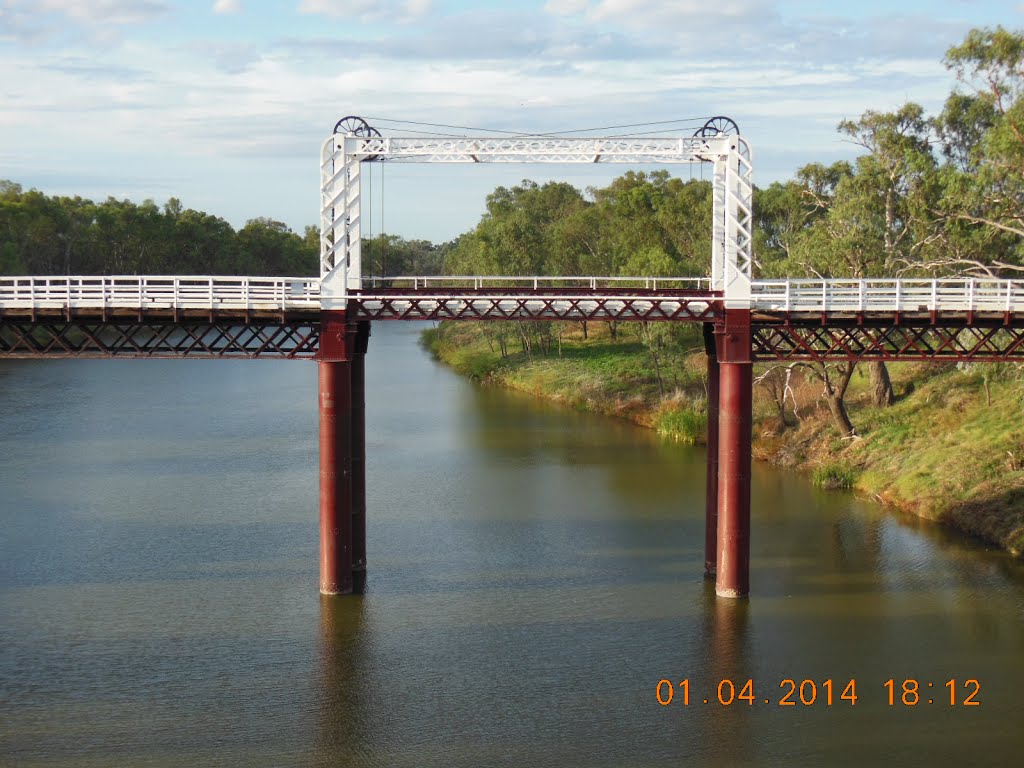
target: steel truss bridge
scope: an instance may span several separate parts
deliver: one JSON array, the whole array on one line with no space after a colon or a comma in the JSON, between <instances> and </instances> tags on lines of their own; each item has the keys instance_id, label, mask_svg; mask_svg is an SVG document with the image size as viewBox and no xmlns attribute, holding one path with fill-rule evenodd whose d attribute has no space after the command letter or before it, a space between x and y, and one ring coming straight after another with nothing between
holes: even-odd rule
<instances>
[{"instance_id":1,"label":"steel truss bridge","mask_svg":"<svg viewBox=\"0 0 1024 768\"><path fill-rule=\"evenodd\" d=\"M0 356L318 358L321 327L320 279L192 276L53 277L0 277ZM751 281L752 360L914 359L987 361L1024 360L1024 281L959 278L955 279L757 280ZM348 315L358 320L527 320L684 322L721 323L725 314L721 292L712 291L708 278L426 276L364 279L365 288L348 294Z\"/></svg>"},{"instance_id":2,"label":"steel truss bridge","mask_svg":"<svg viewBox=\"0 0 1024 768\"><path fill-rule=\"evenodd\" d=\"M366 577L366 526L364 364L372 321L406 320L691 322L702 324L708 363L708 409L705 568L721 597L743 597L749 593L750 482L753 361L910 360L995 362L1024 360L1024 281L989 279L758 279L754 278L752 151L729 118L714 117L692 137L387 137L355 115L341 119L320 150L320 273L319 277L197 276L146 276L0 277L0 358L77 357L140 358L305 358L318 361L320 433L320 591L329 595L363 591ZM712 260L707 278L438 276L374 277L362 275L361 174L365 162L469 163L707 163L712 165Z\"/></svg>"}]
</instances>

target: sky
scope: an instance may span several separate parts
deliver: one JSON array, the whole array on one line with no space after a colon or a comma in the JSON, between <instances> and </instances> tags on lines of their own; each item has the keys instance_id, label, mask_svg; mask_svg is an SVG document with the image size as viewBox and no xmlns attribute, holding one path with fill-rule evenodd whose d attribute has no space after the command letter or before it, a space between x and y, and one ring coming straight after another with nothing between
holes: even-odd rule
<instances>
[{"instance_id":1,"label":"sky","mask_svg":"<svg viewBox=\"0 0 1024 768\"><path fill-rule=\"evenodd\" d=\"M1024 28L1024 1L1007 0L526 0L489 3L441 0L0 0L0 177L53 194L165 201L174 195L187 206L221 216L237 227L258 215L278 219L298 231L319 220L319 147L342 116L361 115L386 135L411 121L528 132L547 132L665 121L666 129L689 132L709 116L726 115L734 120L753 149L755 183L762 186L789 178L803 164L853 158L857 151L836 132L838 121L916 101L934 114L956 83L941 59L972 27ZM442 242L474 227L489 191L525 178L601 186L627 169L622 166L377 165L366 175L364 235L393 234ZM700 178L700 167L671 166L677 176Z\"/></svg>"}]
</instances>

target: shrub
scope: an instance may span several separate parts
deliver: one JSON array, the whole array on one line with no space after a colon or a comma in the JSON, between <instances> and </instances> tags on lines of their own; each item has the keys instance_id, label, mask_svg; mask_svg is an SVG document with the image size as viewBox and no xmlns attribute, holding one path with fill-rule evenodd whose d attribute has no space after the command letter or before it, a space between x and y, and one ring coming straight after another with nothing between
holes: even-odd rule
<instances>
[{"instance_id":1,"label":"shrub","mask_svg":"<svg viewBox=\"0 0 1024 768\"><path fill-rule=\"evenodd\" d=\"M678 441L690 444L695 444L703 441L706 434L707 424L707 417L706 412L684 407L676 409L662 411L657 418L656 425L657 432Z\"/></svg>"},{"instance_id":2,"label":"shrub","mask_svg":"<svg viewBox=\"0 0 1024 768\"><path fill-rule=\"evenodd\" d=\"M856 479L856 473L851 468L838 464L832 463L819 466L815 468L812 474L812 482L817 487L830 490L837 489L848 489L853 487Z\"/></svg>"}]
</instances>

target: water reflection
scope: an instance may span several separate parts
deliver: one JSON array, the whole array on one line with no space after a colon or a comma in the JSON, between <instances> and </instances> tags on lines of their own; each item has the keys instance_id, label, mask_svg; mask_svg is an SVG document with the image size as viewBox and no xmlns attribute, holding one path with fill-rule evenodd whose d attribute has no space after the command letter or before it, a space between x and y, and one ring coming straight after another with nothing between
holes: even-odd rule
<instances>
[{"instance_id":1,"label":"water reflection","mask_svg":"<svg viewBox=\"0 0 1024 768\"><path fill-rule=\"evenodd\" d=\"M722 600L716 596L713 583L707 582L703 591L701 648L704 655L704 673L694 680L696 695L691 706L705 710L707 715L698 720L704 733L697 742L708 746L709 766L732 766L749 764L755 753L755 740L751 738L751 705L741 698L753 691L745 691L746 682L757 677L750 661L752 655L748 633L750 608L748 600Z\"/></svg>"}]
</instances>

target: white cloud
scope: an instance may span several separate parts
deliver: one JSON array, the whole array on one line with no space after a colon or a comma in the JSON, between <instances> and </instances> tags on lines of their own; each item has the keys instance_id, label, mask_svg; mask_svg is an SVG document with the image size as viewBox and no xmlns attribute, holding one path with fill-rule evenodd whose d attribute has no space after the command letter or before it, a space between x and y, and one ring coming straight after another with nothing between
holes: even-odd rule
<instances>
[{"instance_id":1,"label":"white cloud","mask_svg":"<svg viewBox=\"0 0 1024 768\"><path fill-rule=\"evenodd\" d=\"M432 0L350 0L344 3L337 0L300 0L298 7L300 14L321 15L337 18L357 18L363 22L383 20L391 20L405 22L422 17L429 11L432 5Z\"/></svg>"},{"instance_id":2,"label":"white cloud","mask_svg":"<svg viewBox=\"0 0 1024 768\"><path fill-rule=\"evenodd\" d=\"M119 41L128 28L153 22L170 12L171 8L165 0L94 0L88 3L77 0L0 0L0 42L11 42L35 47L58 43L66 50L69 41L87 40L93 47L107 47Z\"/></svg>"},{"instance_id":3,"label":"white cloud","mask_svg":"<svg viewBox=\"0 0 1024 768\"><path fill-rule=\"evenodd\" d=\"M114 24L119 25L128 25L146 23L169 12L170 8L163 0L93 0L89 3L78 0L40 0L31 4L41 11L58 12L80 23L94 25ZM21 5L17 0L13 0L13 5Z\"/></svg>"},{"instance_id":4,"label":"white cloud","mask_svg":"<svg viewBox=\"0 0 1024 768\"><path fill-rule=\"evenodd\" d=\"M576 15L588 9L589 4L588 0L548 0L544 7L545 11L550 14L560 16Z\"/></svg>"},{"instance_id":5,"label":"white cloud","mask_svg":"<svg viewBox=\"0 0 1024 768\"><path fill-rule=\"evenodd\" d=\"M858 63L857 70L866 75L891 78L898 77L904 82L909 78L942 78L947 71L941 61L922 59L893 59L891 60L878 60Z\"/></svg>"},{"instance_id":6,"label":"white cloud","mask_svg":"<svg viewBox=\"0 0 1024 768\"><path fill-rule=\"evenodd\" d=\"M240 0L216 0L212 9L213 13L218 14L232 14L241 12L242 8Z\"/></svg>"},{"instance_id":7,"label":"white cloud","mask_svg":"<svg viewBox=\"0 0 1024 768\"><path fill-rule=\"evenodd\" d=\"M674 0L668 3L661 0L601 0L589 14L595 20L618 20L633 26L657 26L669 21L677 21L716 18L740 18L774 13L774 4L763 0L722 0L712 3L701 0Z\"/></svg>"},{"instance_id":8,"label":"white cloud","mask_svg":"<svg viewBox=\"0 0 1024 768\"><path fill-rule=\"evenodd\" d=\"M338 0L301 0L298 7L300 13L312 15L322 15L334 17L342 17L353 16L361 18L376 16L382 14L387 3L382 0L350 0L350 2L338 2Z\"/></svg>"},{"instance_id":9,"label":"white cloud","mask_svg":"<svg viewBox=\"0 0 1024 768\"><path fill-rule=\"evenodd\" d=\"M425 15L432 8L432 0L406 0L404 9L407 16L414 18Z\"/></svg>"},{"instance_id":10,"label":"white cloud","mask_svg":"<svg viewBox=\"0 0 1024 768\"><path fill-rule=\"evenodd\" d=\"M545 9L550 16L571 16L589 31L614 34L642 47L669 47L683 56L699 50L723 56L736 56L739 52L774 48L783 43L793 30L785 28L776 3L769 0L662 0L548 0Z\"/></svg>"}]
</instances>

